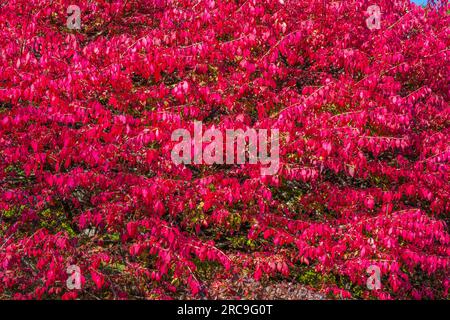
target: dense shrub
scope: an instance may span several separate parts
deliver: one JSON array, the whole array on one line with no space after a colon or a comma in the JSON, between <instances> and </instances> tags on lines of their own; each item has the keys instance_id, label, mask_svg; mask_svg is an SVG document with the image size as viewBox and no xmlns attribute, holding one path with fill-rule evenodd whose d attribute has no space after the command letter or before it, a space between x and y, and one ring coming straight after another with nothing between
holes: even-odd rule
<instances>
[{"instance_id":1,"label":"dense shrub","mask_svg":"<svg viewBox=\"0 0 450 320\"><path fill-rule=\"evenodd\" d=\"M175 298L186 292L193 298L209 297L209 287L202 270L208 268L215 283L224 284L236 274L271 282L283 278L302 281L336 297L377 298L448 298L449 280L449 113L449 17L446 6L422 8L402 0L376 0L382 12L380 29L370 30L366 25L368 1L212 0L76 1L81 10L81 30L69 30L66 25L68 1L9 0L0 6L0 298ZM219 128L279 128L281 169L275 176L260 176L259 165L175 165L171 160L171 133L180 127L191 130L194 119ZM68 265L79 265L83 276L82 290L69 290L66 286ZM371 291L366 288L368 266L380 266L382 289Z\"/></svg>"}]
</instances>

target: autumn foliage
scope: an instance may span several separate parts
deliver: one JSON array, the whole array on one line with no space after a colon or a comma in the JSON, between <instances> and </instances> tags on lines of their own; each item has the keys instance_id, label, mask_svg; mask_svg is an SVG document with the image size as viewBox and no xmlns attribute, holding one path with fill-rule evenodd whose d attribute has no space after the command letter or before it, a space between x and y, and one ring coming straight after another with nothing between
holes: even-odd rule
<instances>
[{"instance_id":1,"label":"autumn foliage","mask_svg":"<svg viewBox=\"0 0 450 320\"><path fill-rule=\"evenodd\" d=\"M250 277L262 282L303 281L308 273L316 280L303 283L329 297L393 299L448 298L450 257L449 213L450 173L450 69L450 20L446 6L421 8L405 0L362 1L226 0L71 1L11 0L0 4L0 299L148 298L209 297L212 285L233 293L233 281ZM223 129L244 128L277 128L280 133L280 170L274 176L261 176L259 165L175 165L171 160L171 132L182 127L191 130L194 120ZM65 284L69 265L79 265L83 277L81 290L69 290ZM81 30L67 29L67 7L73 3L81 7ZM381 9L381 29L368 29L366 8L375 2ZM381 290L368 290L366 269L373 264L381 269Z\"/></svg>"}]
</instances>

